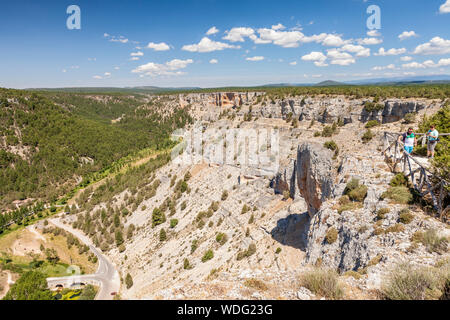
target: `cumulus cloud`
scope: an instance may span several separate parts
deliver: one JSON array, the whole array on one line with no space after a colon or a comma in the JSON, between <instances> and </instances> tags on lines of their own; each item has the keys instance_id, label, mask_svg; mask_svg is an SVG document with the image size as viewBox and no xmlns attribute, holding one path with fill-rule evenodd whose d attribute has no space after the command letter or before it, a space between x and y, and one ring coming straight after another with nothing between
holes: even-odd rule
<instances>
[{"instance_id":1,"label":"cumulus cloud","mask_svg":"<svg viewBox=\"0 0 450 320\"><path fill-rule=\"evenodd\" d=\"M252 28L242 27L237 27L225 32L227 33L226 34L222 39L227 40L231 42L243 42L245 41L244 37L249 37L254 34L254 30Z\"/></svg>"},{"instance_id":2,"label":"cumulus cloud","mask_svg":"<svg viewBox=\"0 0 450 320\"><path fill-rule=\"evenodd\" d=\"M356 53L356 56L359 57L369 57L370 55L370 49L368 48L366 48L360 45L346 44L340 48L341 51L345 51L353 53Z\"/></svg>"},{"instance_id":3,"label":"cumulus cloud","mask_svg":"<svg viewBox=\"0 0 450 320\"><path fill-rule=\"evenodd\" d=\"M110 43L111 42L128 43L129 41L129 39L128 39L123 36L119 36L118 38L114 36L109 35L109 34L106 33L105 32L104 37L109 38Z\"/></svg>"},{"instance_id":4,"label":"cumulus cloud","mask_svg":"<svg viewBox=\"0 0 450 320\"><path fill-rule=\"evenodd\" d=\"M93 76L94 79L103 79L103 77L98 75Z\"/></svg>"},{"instance_id":5,"label":"cumulus cloud","mask_svg":"<svg viewBox=\"0 0 450 320\"><path fill-rule=\"evenodd\" d=\"M174 59L164 64L160 64L151 62L143 65L139 66L132 71L132 73L137 73L143 75L152 76L152 77L164 75L166 76L181 75L185 73L178 70L183 69L194 62L192 59L182 60L178 59Z\"/></svg>"},{"instance_id":6,"label":"cumulus cloud","mask_svg":"<svg viewBox=\"0 0 450 320\"><path fill-rule=\"evenodd\" d=\"M394 64L390 64L386 66L376 66L371 69L375 71L386 70L395 70L395 66Z\"/></svg>"},{"instance_id":7,"label":"cumulus cloud","mask_svg":"<svg viewBox=\"0 0 450 320\"><path fill-rule=\"evenodd\" d=\"M347 43L347 42L343 40L340 36L331 34L329 34L323 39L322 43L324 46L328 46L337 47L341 46Z\"/></svg>"},{"instance_id":8,"label":"cumulus cloud","mask_svg":"<svg viewBox=\"0 0 450 320\"><path fill-rule=\"evenodd\" d=\"M372 38L374 37L370 38L358 39L357 42L361 45L375 45L380 44L384 41L382 39L378 38Z\"/></svg>"},{"instance_id":9,"label":"cumulus cloud","mask_svg":"<svg viewBox=\"0 0 450 320\"><path fill-rule=\"evenodd\" d=\"M137 61L141 59L139 57L133 56L135 57L131 57L130 60L133 61Z\"/></svg>"},{"instance_id":10,"label":"cumulus cloud","mask_svg":"<svg viewBox=\"0 0 450 320\"><path fill-rule=\"evenodd\" d=\"M327 58L322 52L318 52L314 51L310 53L301 57L302 60L307 61L313 61L315 65L319 67L324 67L329 65L326 63L325 62Z\"/></svg>"},{"instance_id":11,"label":"cumulus cloud","mask_svg":"<svg viewBox=\"0 0 450 320\"><path fill-rule=\"evenodd\" d=\"M129 55L133 57L139 56L143 56L144 55L143 52L139 51L137 52L133 52Z\"/></svg>"},{"instance_id":12,"label":"cumulus cloud","mask_svg":"<svg viewBox=\"0 0 450 320\"><path fill-rule=\"evenodd\" d=\"M412 57L408 56L403 56L405 57L401 57L400 60L405 62L410 61L413 59Z\"/></svg>"},{"instance_id":13,"label":"cumulus cloud","mask_svg":"<svg viewBox=\"0 0 450 320\"><path fill-rule=\"evenodd\" d=\"M406 39L411 37L415 37L419 36L414 32L416 31L405 31L403 32L397 37L402 41Z\"/></svg>"},{"instance_id":14,"label":"cumulus cloud","mask_svg":"<svg viewBox=\"0 0 450 320\"><path fill-rule=\"evenodd\" d=\"M216 59L212 59L208 62L211 64L217 64L218 62L218 60Z\"/></svg>"},{"instance_id":15,"label":"cumulus cloud","mask_svg":"<svg viewBox=\"0 0 450 320\"><path fill-rule=\"evenodd\" d=\"M331 61L329 62L332 64L338 65L345 66L355 63L355 60L352 55L346 52L343 52L336 49L333 49L328 51L327 56Z\"/></svg>"},{"instance_id":16,"label":"cumulus cloud","mask_svg":"<svg viewBox=\"0 0 450 320\"><path fill-rule=\"evenodd\" d=\"M294 62L290 62L290 65L295 66L297 65L297 61L292 61Z\"/></svg>"},{"instance_id":17,"label":"cumulus cloud","mask_svg":"<svg viewBox=\"0 0 450 320\"><path fill-rule=\"evenodd\" d=\"M370 30L372 31L368 31L367 34L370 37L377 37L382 35L377 31L379 30Z\"/></svg>"},{"instance_id":18,"label":"cumulus cloud","mask_svg":"<svg viewBox=\"0 0 450 320\"><path fill-rule=\"evenodd\" d=\"M416 69L433 68L450 66L450 58L443 58L445 59L440 59L437 64L431 60L424 61L423 63L413 62L407 64L403 64L402 67L406 69Z\"/></svg>"},{"instance_id":19,"label":"cumulus cloud","mask_svg":"<svg viewBox=\"0 0 450 320\"><path fill-rule=\"evenodd\" d=\"M446 2L440 6L440 13L444 14L445 13L450 13L450 0L446 0Z\"/></svg>"},{"instance_id":20,"label":"cumulus cloud","mask_svg":"<svg viewBox=\"0 0 450 320\"><path fill-rule=\"evenodd\" d=\"M155 51L166 51L170 50L170 46L163 42L159 43L156 43L150 42L147 46L148 49L153 49Z\"/></svg>"},{"instance_id":21,"label":"cumulus cloud","mask_svg":"<svg viewBox=\"0 0 450 320\"><path fill-rule=\"evenodd\" d=\"M219 42L210 40L208 37L203 37L199 43L198 44L186 45L182 47L182 50L192 52L209 52L218 51L226 49L240 49L240 46L231 45L226 43Z\"/></svg>"},{"instance_id":22,"label":"cumulus cloud","mask_svg":"<svg viewBox=\"0 0 450 320\"><path fill-rule=\"evenodd\" d=\"M416 47L415 51L414 49L414 54L429 55L438 55L449 54L450 52L450 40L448 40L438 37L434 37L428 42L420 45Z\"/></svg>"},{"instance_id":23,"label":"cumulus cloud","mask_svg":"<svg viewBox=\"0 0 450 320\"><path fill-rule=\"evenodd\" d=\"M378 53L374 53L375 56L390 56L403 54L407 51L406 50L405 48L401 48L397 49L396 48L392 48L386 51L383 47L379 49Z\"/></svg>"},{"instance_id":24,"label":"cumulus cloud","mask_svg":"<svg viewBox=\"0 0 450 320\"><path fill-rule=\"evenodd\" d=\"M253 56L255 57L249 57L245 59L248 61L261 61L265 59L263 56Z\"/></svg>"},{"instance_id":25,"label":"cumulus cloud","mask_svg":"<svg viewBox=\"0 0 450 320\"><path fill-rule=\"evenodd\" d=\"M212 27L207 31L206 35L213 35L219 32L219 30L214 26Z\"/></svg>"}]
</instances>

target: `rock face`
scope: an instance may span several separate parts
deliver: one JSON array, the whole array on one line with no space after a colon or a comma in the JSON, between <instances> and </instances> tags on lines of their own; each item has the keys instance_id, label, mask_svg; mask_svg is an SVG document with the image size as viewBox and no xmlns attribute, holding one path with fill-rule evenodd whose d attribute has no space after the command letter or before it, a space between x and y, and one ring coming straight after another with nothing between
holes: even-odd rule
<instances>
[{"instance_id":1,"label":"rock face","mask_svg":"<svg viewBox=\"0 0 450 320\"><path fill-rule=\"evenodd\" d=\"M326 149L319 144L313 143L304 143L298 148L296 165L297 183L300 193L305 200L308 206L308 212L312 218L320 209L322 204L322 203L332 196L332 191L334 183L335 175L333 168L332 153L330 150Z\"/></svg>"}]
</instances>

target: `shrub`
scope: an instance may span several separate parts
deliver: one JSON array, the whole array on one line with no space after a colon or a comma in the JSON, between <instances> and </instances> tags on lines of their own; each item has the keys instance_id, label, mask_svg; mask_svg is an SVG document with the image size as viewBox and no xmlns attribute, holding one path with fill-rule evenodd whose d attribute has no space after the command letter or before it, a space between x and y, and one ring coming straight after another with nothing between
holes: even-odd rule
<instances>
[{"instance_id":1,"label":"shrub","mask_svg":"<svg viewBox=\"0 0 450 320\"><path fill-rule=\"evenodd\" d=\"M210 260L214 257L214 254L212 250L207 250L204 254L201 260L203 263Z\"/></svg>"},{"instance_id":2,"label":"shrub","mask_svg":"<svg viewBox=\"0 0 450 320\"><path fill-rule=\"evenodd\" d=\"M163 227L160 231L159 238L160 242L164 242L167 238L167 236L166 232L164 228Z\"/></svg>"},{"instance_id":3,"label":"shrub","mask_svg":"<svg viewBox=\"0 0 450 320\"><path fill-rule=\"evenodd\" d=\"M404 230L404 226L401 224L395 224L395 225L388 227L385 231L385 233L392 233L403 232Z\"/></svg>"},{"instance_id":4,"label":"shrub","mask_svg":"<svg viewBox=\"0 0 450 320\"><path fill-rule=\"evenodd\" d=\"M352 277L358 280L362 278L362 275L359 273L355 271L351 270L346 272L345 271L344 276L351 277Z\"/></svg>"},{"instance_id":5,"label":"shrub","mask_svg":"<svg viewBox=\"0 0 450 320\"><path fill-rule=\"evenodd\" d=\"M221 200L224 201L228 198L228 191L226 190L224 190L221 197Z\"/></svg>"},{"instance_id":6,"label":"shrub","mask_svg":"<svg viewBox=\"0 0 450 320\"><path fill-rule=\"evenodd\" d=\"M368 189L367 186L363 185L359 185L358 187L351 191L350 191L348 195L351 200L361 202L366 198Z\"/></svg>"},{"instance_id":7,"label":"shrub","mask_svg":"<svg viewBox=\"0 0 450 320\"><path fill-rule=\"evenodd\" d=\"M381 291L385 298L391 300L422 300L430 298L429 293L440 289L440 279L431 268L417 267L413 267L409 264L402 264L392 271L382 284Z\"/></svg>"},{"instance_id":8,"label":"shrub","mask_svg":"<svg viewBox=\"0 0 450 320\"><path fill-rule=\"evenodd\" d=\"M352 178L347 184L345 189L344 190L344 195L348 195L349 192L355 189L359 186L359 180L355 178Z\"/></svg>"},{"instance_id":9,"label":"shrub","mask_svg":"<svg viewBox=\"0 0 450 320\"><path fill-rule=\"evenodd\" d=\"M242 214L243 214L247 213L250 209L250 207L245 204L242 208L241 213Z\"/></svg>"},{"instance_id":10,"label":"shrub","mask_svg":"<svg viewBox=\"0 0 450 320\"><path fill-rule=\"evenodd\" d=\"M321 136L324 137L330 137L337 133L337 126L335 123L331 126L325 126L322 131Z\"/></svg>"},{"instance_id":11,"label":"shrub","mask_svg":"<svg viewBox=\"0 0 450 320\"><path fill-rule=\"evenodd\" d=\"M184 260L183 267L185 270L189 270L193 268L190 263L188 259L186 257Z\"/></svg>"},{"instance_id":12,"label":"shrub","mask_svg":"<svg viewBox=\"0 0 450 320\"><path fill-rule=\"evenodd\" d=\"M289 199L290 199L290 194L289 190L284 190L283 193L283 200L285 201Z\"/></svg>"},{"instance_id":13,"label":"shrub","mask_svg":"<svg viewBox=\"0 0 450 320\"><path fill-rule=\"evenodd\" d=\"M403 186L399 186L397 187L391 187L386 191L382 194L381 199L390 199L395 203L402 204L406 204L411 203L413 199L413 195L412 194L408 188Z\"/></svg>"},{"instance_id":14,"label":"shrub","mask_svg":"<svg viewBox=\"0 0 450 320\"><path fill-rule=\"evenodd\" d=\"M279 247L278 246L275 252L277 254L281 253L282 249Z\"/></svg>"},{"instance_id":15,"label":"shrub","mask_svg":"<svg viewBox=\"0 0 450 320\"><path fill-rule=\"evenodd\" d=\"M307 272L301 276L300 281L301 285L305 287L314 293L318 295L323 296L329 299L340 299L343 295L343 291L338 281L338 277L337 273L333 270L320 269L317 269Z\"/></svg>"},{"instance_id":16,"label":"shrub","mask_svg":"<svg viewBox=\"0 0 450 320\"><path fill-rule=\"evenodd\" d=\"M171 219L170 222L170 228L172 228L172 229L176 227L179 221L177 220L179 219Z\"/></svg>"},{"instance_id":17,"label":"shrub","mask_svg":"<svg viewBox=\"0 0 450 320\"><path fill-rule=\"evenodd\" d=\"M382 208L377 211L377 219L380 220L385 219L386 214L390 212L390 209L388 208Z\"/></svg>"},{"instance_id":18,"label":"shrub","mask_svg":"<svg viewBox=\"0 0 450 320\"><path fill-rule=\"evenodd\" d=\"M228 236L224 233L218 233L216 237L216 242L217 242L221 245L225 244L227 242L228 238Z\"/></svg>"},{"instance_id":19,"label":"shrub","mask_svg":"<svg viewBox=\"0 0 450 320\"><path fill-rule=\"evenodd\" d=\"M256 245L253 243L251 243L248 248L248 249L244 251L240 251L237 256L237 260L241 260L246 257L250 257L252 255L256 252Z\"/></svg>"},{"instance_id":20,"label":"shrub","mask_svg":"<svg viewBox=\"0 0 450 320\"><path fill-rule=\"evenodd\" d=\"M152 227L154 227L165 222L166 220L165 214L158 208L154 208L153 212L152 213Z\"/></svg>"},{"instance_id":21,"label":"shrub","mask_svg":"<svg viewBox=\"0 0 450 320\"><path fill-rule=\"evenodd\" d=\"M251 279L247 279L244 283L245 286L251 288L263 291L265 291L269 288L268 287L265 283L260 280L252 278Z\"/></svg>"},{"instance_id":22,"label":"shrub","mask_svg":"<svg viewBox=\"0 0 450 320\"><path fill-rule=\"evenodd\" d=\"M377 120L371 120L367 122L365 126L365 128L369 129L380 125L380 122Z\"/></svg>"},{"instance_id":23,"label":"shrub","mask_svg":"<svg viewBox=\"0 0 450 320\"><path fill-rule=\"evenodd\" d=\"M409 209L404 209L400 211L399 218L399 222L403 223L404 224L409 224L414 218L413 214L410 213Z\"/></svg>"},{"instance_id":24,"label":"shrub","mask_svg":"<svg viewBox=\"0 0 450 320\"><path fill-rule=\"evenodd\" d=\"M328 141L324 143L324 147L333 151L339 150L338 149L338 147L335 141L331 140L329 141Z\"/></svg>"},{"instance_id":25,"label":"shrub","mask_svg":"<svg viewBox=\"0 0 450 320\"><path fill-rule=\"evenodd\" d=\"M367 130L363 135L361 139L362 139L363 143L367 143L373 139L374 135L370 129L367 129Z\"/></svg>"},{"instance_id":26,"label":"shrub","mask_svg":"<svg viewBox=\"0 0 450 320\"><path fill-rule=\"evenodd\" d=\"M327 232L325 238L328 244L332 244L333 243L337 240L338 236L338 231L333 227L331 227Z\"/></svg>"},{"instance_id":27,"label":"shrub","mask_svg":"<svg viewBox=\"0 0 450 320\"><path fill-rule=\"evenodd\" d=\"M426 247L427 251L431 253L432 252L440 253L441 254L447 252L448 248L448 240L444 237L440 237L435 229L430 229L423 233L423 234L420 240L425 247Z\"/></svg>"},{"instance_id":28,"label":"shrub","mask_svg":"<svg viewBox=\"0 0 450 320\"><path fill-rule=\"evenodd\" d=\"M390 182L389 185L393 187L403 186L408 187L409 185L408 179L403 173L399 173L393 177Z\"/></svg>"},{"instance_id":29,"label":"shrub","mask_svg":"<svg viewBox=\"0 0 450 320\"><path fill-rule=\"evenodd\" d=\"M321 136L321 133L317 131L317 132L314 133L314 137L318 137Z\"/></svg>"},{"instance_id":30,"label":"shrub","mask_svg":"<svg viewBox=\"0 0 450 320\"><path fill-rule=\"evenodd\" d=\"M407 113L404 117L404 122L405 124L409 124L414 123L416 119L416 115L418 114L414 113Z\"/></svg>"},{"instance_id":31,"label":"shrub","mask_svg":"<svg viewBox=\"0 0 450 320\"><path fill-rule=\"evenodd\" d=\"M130 289L133 285L133 280L130 274L128 273L127 273L125 281L127 289Z\"/></svg>"},{"instance_id":32,"label":"shrub","mask_svg":"<svg viewBox=\"0 0 450 320\"><path fill-rule=\"evenodd\" d=\"M373 102L366 101L364 105L364 109L368 112L372 112L376 111L376 112L380 111L384 109L385 105L377 103L373 103Z\"/></svg>"},{"instance_id":33,"label":"shrub","mask_svg":"<svg viewBox=\"0 0 450 320\"><path fill-rule=\"evenodd\" d=\"M191 248L191 254L195 252L198 247L198 240L196 239L192 241Z\"/></svg>"}]
</instances>

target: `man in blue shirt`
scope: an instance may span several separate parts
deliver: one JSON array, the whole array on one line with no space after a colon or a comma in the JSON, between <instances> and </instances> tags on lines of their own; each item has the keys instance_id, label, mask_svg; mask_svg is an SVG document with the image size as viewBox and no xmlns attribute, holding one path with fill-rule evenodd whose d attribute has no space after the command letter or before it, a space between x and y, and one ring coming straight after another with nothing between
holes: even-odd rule
<instances>
[{"instance_id":1,"label":"man in blue shirt","mask_svg":"<svg viewBox=\"0 0 450 320\"><path fill-rule=\"evenodd\" d=\"M430 129L427 133L427 140L428 138L427 147L427 156L429 157L434 158L435 152L435 148L437 144L439 135L439 132L436 130L434 125L432 125L431 124Z\"/></svg>"}]
</instances>

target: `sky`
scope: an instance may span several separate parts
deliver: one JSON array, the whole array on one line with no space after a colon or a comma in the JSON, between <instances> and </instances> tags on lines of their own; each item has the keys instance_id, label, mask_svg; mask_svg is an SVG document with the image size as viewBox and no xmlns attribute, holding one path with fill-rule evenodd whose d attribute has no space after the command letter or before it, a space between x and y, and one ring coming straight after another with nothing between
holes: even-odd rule
<instances>
[{"instance_id":1,"label":"sky","mask_svg":"<svg viewBox=\"0 0 450 320\"><path fill-rule=\"evenodd\" d=\"M230 0L136 1L28 0L2 1L0 15L0 88L144 86L183 87L253 86L276 83L317 83L325 80L346 81L362 79L404 77L450 74L450 0L429 0L425 1L397 0L374 1L366 0L314 1L292 0L269 1L261 0ZM68 10L70 5L76 5L80 11Z\"/></svg>"}]
</instances>

